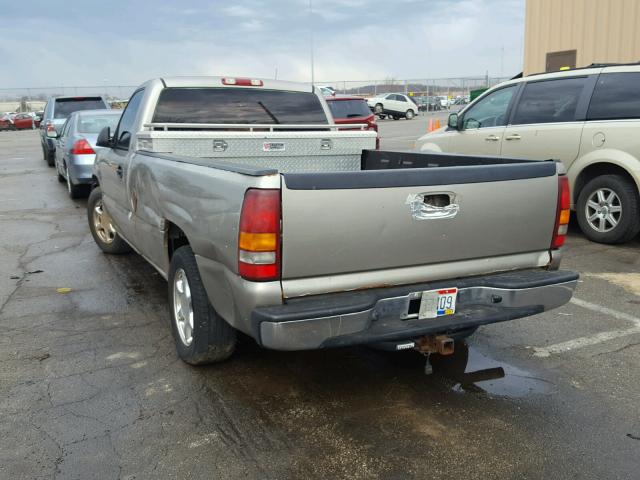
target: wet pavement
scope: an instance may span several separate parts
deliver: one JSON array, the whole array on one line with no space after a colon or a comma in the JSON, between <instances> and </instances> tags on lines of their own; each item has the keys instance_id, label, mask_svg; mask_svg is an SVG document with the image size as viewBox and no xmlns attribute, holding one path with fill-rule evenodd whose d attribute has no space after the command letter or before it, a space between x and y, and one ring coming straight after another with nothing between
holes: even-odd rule
<instances>
[{"instance_id":1,"label":"wet pavement","mask_svg":"<svg viewBox=\"0 0 640 480\"><path fill-rule=\"evenodd\" d=\"M245 337L230 361L203 368L189 367L177 358L171 338L164 280L137 255L107 256L98 251L87 229L85 200L73 201L42 159L36 132L0 132L0 347L0 478L116 479L171 478L319 478L610 479L638 479L640 455L640 240L617 247L592 244L572 230L563 267L582 272L576 302L536 317L483 327L449 358L432 358L431 366L416 352L389 353L363 347L311 352L279 352L262 350ZM422 128L421 117L408 127L406 121L380 123L383 137L397 144Z\"/></svg>"}]
</instances>

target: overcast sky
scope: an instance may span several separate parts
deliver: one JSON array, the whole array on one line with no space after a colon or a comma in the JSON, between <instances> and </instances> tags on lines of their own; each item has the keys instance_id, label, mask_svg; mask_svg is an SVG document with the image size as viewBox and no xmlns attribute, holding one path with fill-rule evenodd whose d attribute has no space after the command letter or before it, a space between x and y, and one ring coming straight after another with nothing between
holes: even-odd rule
<instances>
[{"instance_id":1,"label":"overcast sky","mask_svg":"<svg viewBox=\"0 0 640 480\"><path fill-rule=\"evenodd\" d=\"M156 76L200 74L273 77L277 67L279 79L310 81L310 28L314 32L316 80L407 79L482 76L488 70L491 76L511 76L521 71L524 25L524 0L314 0L313 16L309 15L309 0L180 0L130 0L85 1L71 0L0 0L0 87L21 87L95 85L136 85Z\"/></svg>"}]
</instances>

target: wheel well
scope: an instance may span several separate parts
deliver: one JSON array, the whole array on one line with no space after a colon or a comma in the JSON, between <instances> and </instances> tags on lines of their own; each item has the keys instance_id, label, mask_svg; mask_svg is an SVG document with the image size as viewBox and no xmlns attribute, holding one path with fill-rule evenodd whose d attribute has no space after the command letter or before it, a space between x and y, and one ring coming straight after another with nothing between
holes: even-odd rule
<instances>
[{"instance_id":1,"label":"wheel well","mask_svg":"<svg viewBox=\"0 0 640 480\"><path fill-rule=\"evenodd\" d=\"M186 245L190 245L188 239L184 232L178 227L172 223L168 221L167 238L167 247L168 257L170 261L174 252L179 248Z\"/></svg>"},{"instance_id":2,"label":"wheel well","mask_svg":"<svg viewBox=\"0 0 640 480\"><path fill-rule=\"evenodd\" d=\"M635 182L632 176L624 168L614 164L605 162L591 164L583 170L578 176L574 184L573 198L575 204L582 189L588 182L597 177L604 175L615 174L625 177L635 185Z\"/></svg>"},{"instance_id":3,"label":"wheel well","mask_svg":"<svg viewBox=\"0 0 640 480\"><path fill-rule=\"evenodd\" d=\"M92 190L100 186L98 179L95 175L92 175L91 181L90 184L90 189Z\"/></svg>"}]
</instances>

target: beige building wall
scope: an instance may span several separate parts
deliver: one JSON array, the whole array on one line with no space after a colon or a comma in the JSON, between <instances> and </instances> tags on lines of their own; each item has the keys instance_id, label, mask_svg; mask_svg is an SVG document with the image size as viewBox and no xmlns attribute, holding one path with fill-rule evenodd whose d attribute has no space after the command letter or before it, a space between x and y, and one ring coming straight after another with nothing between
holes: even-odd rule
<instances>
[{"instance_id":1,"label":"beige building wall","mask_svg":"<svg viewBox=\"0 0 640 480\"><path fill-rule=\"evenodd\" d=\"M576 68L593 63L628 63L640 61L640 0L526 0L525 40L524 57L524 74L545 72L547 53L572 50L576 50Z\"/></svg>"}]
</instances>

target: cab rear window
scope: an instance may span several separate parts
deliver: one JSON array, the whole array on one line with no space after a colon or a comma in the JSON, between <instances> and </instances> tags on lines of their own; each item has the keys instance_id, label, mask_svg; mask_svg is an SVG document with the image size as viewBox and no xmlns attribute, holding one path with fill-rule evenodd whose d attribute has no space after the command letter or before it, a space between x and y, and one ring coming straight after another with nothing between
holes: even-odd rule
<instances>
[{"instance_id":1,"label":"cab rear window","mask_svg":"<svg viewBox=\"0 0 640 480\"><path fill-rule=\"evenodd\" d=\"M74 98L61 98L55 100L54 118L59 119L67 118L72 113L78 111L86 110L103 109L108 108L104 101L99 97L76 97Z\"/></svg>"},{"instance_id":2,"label":"cab rear window","mask_svg":"<svg viewBox=\"0 0 640 480\"><path fill-rule=\"evenodd\" d=\"M254 88L166 88L160 94L153 117L153 123L198 123L221 124L328 124L327 119L318 97L314 93L270 90L265 90Z\"/></svg>"},{"instance_id":3,"label":"cab rear window","mask_svg":"<svg viewBox=\"0 0 640 480\"><path fill-rule=\"evenodd\" d=\"M371 111L364 99L355 99L351 100L332 100L327 102L334 118L343 119L361 117L367 117L371 115Z\"/></svg>"}]
</instances>

